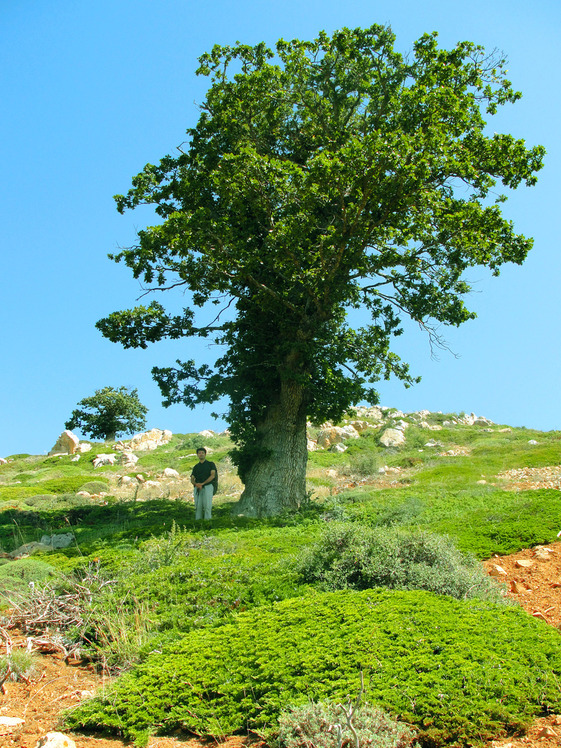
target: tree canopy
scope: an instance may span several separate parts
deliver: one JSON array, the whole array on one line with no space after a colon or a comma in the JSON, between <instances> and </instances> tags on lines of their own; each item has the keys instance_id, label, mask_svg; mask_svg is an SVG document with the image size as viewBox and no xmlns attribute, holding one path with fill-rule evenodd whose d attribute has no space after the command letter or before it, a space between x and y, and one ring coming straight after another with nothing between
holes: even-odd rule
<instances>
[{"instance_id":1,"label":"tree canopy","mask_svg":"<svg viewBox=\"0 0 561 748\"><path fill-rule=\"evenodd\" d=\"M78 404L79 408L73 410L70 419L65 423L65 428L70 429L78 428L85 434L95 439L114 440L117 435L131 433L141 430L146 424L146 414L149 410L139 401L137 389L105 387L95 391L95 395L82 399Z\"/></svg>"},{"instance_id":2,"label":"tree canopy","mask_svg":"<svg viewBox=\"0 0 561 748\"><path fill-rule=\"evenodd\" d=\"M522 263L532 245L500 212L505 196L496 190L534 184L545 152L507 134L486 133L486 118L520 97L505 76L505 57L465 41L448 50L439 48L436 33L423 35L406 57L395 50L392 30L376 25L368 29L343 29L330 36L322 31L314 41L279 41L274 51L264 44L217 46L200 58L199 74L211 78L196 126L188 130L187 144L135 176L128 194L115 196L120 212L145 204L154 205L159 222L138 232L138 244L114 255L152 290L188 290L192 304L179 315L168 313L159 301L111 314L97 324L106 337L127 347L143 347L162 338L211 337L223 350L213 367L191 360L152 370L167 404L182 402L189 406L229 398L227 418L237 447L236 459L246 488L239 509L263 515L298 506L305 498L306 420L338 419L353 403L377 400L375 383L394 374L407 385L415 381L406 365L390 349L391 338L402 333L402 319L412 318L433 335L435 323L458 325L473 317L463 301L470 289L464 273L471 266L484 265L497 275L503 262ZM194 312L217 304L216 317L210 324L199 323ZM368 322L356 330L349 324L348 312L362 308Z\"/></svg>"}]
</instances>

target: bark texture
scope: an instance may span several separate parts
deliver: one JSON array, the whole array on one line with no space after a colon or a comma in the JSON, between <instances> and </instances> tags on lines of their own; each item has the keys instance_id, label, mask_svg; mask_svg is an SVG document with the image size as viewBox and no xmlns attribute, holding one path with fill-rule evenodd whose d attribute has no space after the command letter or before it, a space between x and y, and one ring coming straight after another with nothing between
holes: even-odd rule
<instances>
[{"instance_id":1,"label":"bark texture","mask_svg":"<svg viewBox=\"0 0 561 748\"><path fill-rule=\"evenodd\" d=\"M294 511L299 508L306 498L306 473L307 457L306 412L302 388L292 380L282 384L279 401L268 409L266 416L257 429L263 456L257 457L245 474L245 489L235 509L236 513L259 517L276 515L286 510Z\"/></svg>"}]
</instances>

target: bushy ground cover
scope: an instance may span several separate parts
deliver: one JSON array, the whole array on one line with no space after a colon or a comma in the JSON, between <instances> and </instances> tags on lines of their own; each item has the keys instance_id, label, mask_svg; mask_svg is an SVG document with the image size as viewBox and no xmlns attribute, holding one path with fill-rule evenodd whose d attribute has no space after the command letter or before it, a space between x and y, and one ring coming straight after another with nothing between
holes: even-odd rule
<instances>
[{"instance_id":1,"label":"bushy ground cover","mask_svg":"<svg viewBox=\"0 0 561 748\"><path fill-rule=\"evenodd\" d=\"M55 604L80 589L91 590L75 600L84 624L62 632L68 646L79 642L83 654L115 672L134 667L106 704L87 704L73 723L119 731L142 742L149 731L169 731L180 728L218 735L249 728L274 734L280 713L308 698L336 700L357 692L361 668L367 676L368 701L417 726L423 743L433 748L444 741L468 742L513 731L541 709L558 708L553 693L558 675L558 635L516 609L505 608L469 553L484 558L557 539L561 500L558 490L506 491L496 475L512 467L559 465L561 434L515 429L509 432L459 424L432 431L419 426L419 418L408 417L406 445L390 449L380 447L378 426L349 442L346 453L311 452L309 468L310 503L295 515L258 520L232 514L240 484L227 454L231 444L225 434L204 440L218 464L223 493L215 497L212 522L195 522L191 495L140 500L116 490L120 466L93 469L92 456L110 449L101 444L76 463L69 458L17 456L0 468L0 546L6 551L47 534L72 531L75 541L71 548L0 565L0 600L15 600L24 612L50 599ZM135 471L148 477L172 466L185 478L195 461L193 451L202 443L199 435L176 435L169 444L142 455ZM109 493L102 503L75 495L94 486ZM431 414L423 418L434 426L453 421L450 414ZM379 469L384 466L400 468L393 487ZM442 456L450 448L465 455Z\"/></svg>"},{"instance_id":2,"label":"bushy ground cover","mask_svg":"<svg viewBox=\"0 0 561 748\"><path fill-rule=\"evenodd\" d=\"M517 609L476 601L463 602L426 592L370 590L323 593L256 608L238 616L233 623L213 629L195 631L151 657L117 681L104 698L87 701L67 718L70 727L93 730L108 726L142 745L151 732L168 732L178 729L218 736L249 729L267 736L275 732L279 713L288 706L326 698L337 700L360 690L360 671L366 674L366 699L418 728L420 739L428 745L460 744L483 740L520 728L537 712L560 709L561 650L557 633Z\"/></svg>"}]
</instances>

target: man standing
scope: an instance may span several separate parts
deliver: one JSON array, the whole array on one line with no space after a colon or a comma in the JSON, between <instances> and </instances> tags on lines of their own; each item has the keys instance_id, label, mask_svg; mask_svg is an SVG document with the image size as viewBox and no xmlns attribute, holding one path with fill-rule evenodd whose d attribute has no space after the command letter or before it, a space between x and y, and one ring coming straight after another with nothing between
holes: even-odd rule
<instances>
[{"instance_id":1,"label":"man standing","mask_svg":"<svg viewBox=\"0 0 561 748\"><path fill-rule=\"evenodd\" d=\"M211 519L212 503L212 499L214 492L214 488L213 483L216 477L217 472L215 463L206 460L206 449L203 447L197 449L197 457L199 461L193 468L190 479L194 487L195 517L196 520L205 519Z\"/></svg>"}]
</instances>

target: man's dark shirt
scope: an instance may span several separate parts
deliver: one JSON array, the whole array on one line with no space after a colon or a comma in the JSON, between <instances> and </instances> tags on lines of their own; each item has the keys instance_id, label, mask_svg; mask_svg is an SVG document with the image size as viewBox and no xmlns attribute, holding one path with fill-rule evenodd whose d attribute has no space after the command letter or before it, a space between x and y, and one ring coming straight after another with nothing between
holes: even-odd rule
<instances>
[{"instance_id":1,"label":"man's dark shirt","mask_svg":"<svg viewBox=\"0 0 561 748\"><path fill-rule=\"evenodd\" d=\"M203 483L209 479L212 470L214 470L216 475L216 466L213 462L205 460L204 462L198 463L193 467L192 474L195 479L195 483Z\"/></svg>"}]
</instances>

